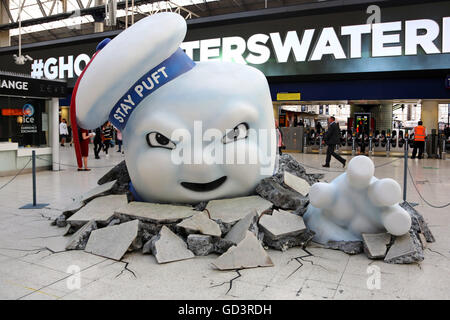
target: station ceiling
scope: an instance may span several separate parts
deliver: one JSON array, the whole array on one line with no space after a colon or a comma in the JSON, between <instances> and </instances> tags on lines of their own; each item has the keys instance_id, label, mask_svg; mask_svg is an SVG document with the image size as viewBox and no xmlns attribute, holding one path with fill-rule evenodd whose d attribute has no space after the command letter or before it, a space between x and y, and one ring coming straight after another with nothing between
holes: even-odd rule
<instances>
[{"instance_id":1,"label":"station ceiling","mask_svg":"<svg viewBox=\"0 0 450 320\"><path fill-rule=\"evenodd\" d=\"M55 15L62 17L64 13L77 10L93 9L108 0L9 0L9 8L7 15L10 23L17 23L19 14L21 12L22 25L21 32L22 44L32 43L69 37L94 33L94 19L92 15L80 15L76 13L67 18L51 21ZM128 0L128 26L134 18L135 22L153 13L164 11L176 11L187 19L191 19L270 8L278 8L307 3L322 2L331 0L174 0L166 1L144 0L135 0L137 5L132 10L132 0ZM126 12L125 8L117 10L117 24L113 26L105 26L104 31L125 29ZM12 47L19 44L19 28L10 28L11 42ZM121 0L117 0L118 4L123 7L126 2ZM1 0L5 6L8 0ZM34 25L28 25L32 20Z\"/></svg>"}]
</instances>

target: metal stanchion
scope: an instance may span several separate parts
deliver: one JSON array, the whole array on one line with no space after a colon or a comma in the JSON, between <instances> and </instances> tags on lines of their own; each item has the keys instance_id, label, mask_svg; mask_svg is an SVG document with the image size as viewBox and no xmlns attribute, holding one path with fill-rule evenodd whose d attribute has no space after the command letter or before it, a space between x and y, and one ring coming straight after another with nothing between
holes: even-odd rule
<instances>
[{"instance_id":1,"label":"metal stanchion","mask_svg":"<svg viewBox=\"0 0 450 320\"><path fill-rule=\"evenodd\" d=\"M442 160L446 160L446 136L444 135L442 135L442 147L441 158Z\"/></svg>"},{"instance_id":2,"label":"metal stanchion","mask_svg":"<svg viewBox=\"0 0 450 320\"><path fill-rule=\"evenodd\" d=\"M352 140L352 156L355 156L356 154L356 146L355 142L356 138L354 134L353 133Z\"/></svg>"},{"instance_id":3,"label":"metal stanchion","mask_svg":"<svg viewBox=\"0 0 450 320\"><path fill-rule=\"evenodd\" d=\"M386 157L390 157L390 138L387 138L386 151Z\"/></svg>"},{"instance_id":4,"label":"metal stanchion","mask_svg":"<svg viewBox=\"0 0 450 320\"><path fill-rule=\"evenodd\" d=\"M32 178L33 198L33 203L20 207L20 209L40 209L47 206L49 204L37 204L36 200L37 196L36 177L36 154L35 150L32 150Z\"/></svg>"},{"instance_id":5,"label":"metal stanchion","mask_svg":"<svg viewBox=\"0 0 450 320\"><path fill-rule=\"evenodd\" d=\"M323 150L322 141L323 137L322 139L322 135L320 135L319 138L319 154L322 154Z\"/></svg>"},{"instance_id":6,"label":"metal stanchion","mask_svg":"<svg viewBox=\"0 0 450 320\"><path fill-rule=\"evenodd\" d=\"M404 149L404 172L403 191L403 201L406 201L407 195L407 181L408 163L408 150L409 146L408 142L408 138L407 137L405 141L406 141Z\"/></svg>"},{"instance_id":7,"label":"metal stanchion","mask_svg":"<svg viewBox=\"0 0 450 320\"><path fill-rule=\"evenodd\" d=\"M371 135L369 138L369 149L368 153L369 157L372 157L373 155L373 149L372 151L373 145L373 138Z\"/></svg>"},{"instance_id":8,"label":"metal stanchion","mask_svg":"<svg viewBox=\"0 0 450 320\"><path fill-rule=\"evenodd\" d=\"M304 134L303 149L303 153L307 153L307 136L308 135Z\"/></svg>"},{"instance_id":9,"label":"metal stanchion","mask_svg":"<svg viewBox=\"0 0 450 320\"><path fill-rule=\"evenodd\" d=\"M390 157L391 138L391 135L390 130L387 130L386 137L386 157Z\"/></svg>"}]
</instances>

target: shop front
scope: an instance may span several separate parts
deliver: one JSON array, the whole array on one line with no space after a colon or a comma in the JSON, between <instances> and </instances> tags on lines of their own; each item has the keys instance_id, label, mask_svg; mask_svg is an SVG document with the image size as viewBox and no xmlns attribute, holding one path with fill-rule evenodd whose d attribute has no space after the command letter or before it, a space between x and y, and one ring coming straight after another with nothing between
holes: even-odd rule
<instances>
[{"instance_id":1,"label":"shop front","mask_svg":"<svg viewBox=\"0 0 450 320\"><path fill-rule=\"evenodd\" d=\"M0 176L11 175L23 169L29 161L33 149L39 157L36 162L37 168L42 169L48 168L59 169L57 165L59 158L59 105L58 97L64 97L67 93L66 83L62 81L54 81L33 79L29 76L0 72ZM30 170L28 166L22 171L26 172Z\"/></svg>"}]
</instances>

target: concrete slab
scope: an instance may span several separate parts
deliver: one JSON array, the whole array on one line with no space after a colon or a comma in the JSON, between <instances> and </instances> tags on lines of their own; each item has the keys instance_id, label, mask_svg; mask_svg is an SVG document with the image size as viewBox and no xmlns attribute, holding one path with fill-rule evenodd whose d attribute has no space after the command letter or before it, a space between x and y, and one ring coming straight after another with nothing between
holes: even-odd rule
<instances>
[{"instance_id":1,"label":"concrete slab","mask_svg":"<svg viewBox=\"0 0 450 320\"><path fill-rule=\"evenodd\" d=\"M307 181L290 173L286 171L284 173L284 184L285 184L299 193L304 196L305 196L309 193L310 187L311 187Z\"/></svg>"},{"instance_id":2,"label":"concrete slab","mask_svg":"<svg viewBox=\"0 0 450 320\"><path fill-rule=\"evenodd\" d=\"M267 200L277 207L287 210L300 210L307 207L309 201L308 197L302 195L284 184L274 177L268 177L260 181L256 187L255 191L263 198ZM280 177L283 179L283 176Z\"/></svg>"},{"instance_id":3,"label":"concrete slab","mask_svg":"<svg viewBox=\"0 0 450 320\"><path fill-rule=\"evenodd\" d=\"M97 225L95 221L96 220L91 220L83 226L76 232L72 235L68 242L66 246L66 250L84 250L85 248L91 232L97 229Z\"/></svg>"},{"instance_id":4,"label":"concrete slab","mask_svg":"<svg viewBox=\"0 0 450 320\"><path fill-rule=\"evenodd\" d=\"M73 202L82 202L86 203L91 200L97 197L104 195L110 191L114 185L117 181L118 180L114 180L101 185L97 186L85 193L75 197Z\"/></svg>"},{"instance_id":5,"label":"concrete slab","mask_svg":"<svg viewBox=\"0 0 450 320\"><path fill-rule=\"evenodd\" d=\"M362 253L364 249L363 248L363 242L361 241L328 241L325 245L324 247L328 249L340 250L341 251L346 253L350 255L354 255Z\"/></svg>"},{"instance_id":6,"label":"concrete slab","mask_svg":"<svg viewBox=\"0 0 450 320\"><path fill-rule=\"evenodd\" d=\"M220 220L225 223L234 223L240 220L246 216L254 210L256 210L259 215L264 211L272 207L272 203L269 201L264 199L259 196L249 196L247 197L243 197L228 199L217 200L213 200L209 202L206 208L209 212L213 220Z\"/></svg>"},{"instance_id":7,"label":"concrete slab","mask_svg":"<svg viewBox=\"0 0 450 320\"><path fill-rule=\"evenodd\" d=\"M387 246L391 240L391 235L387 233L381 233L377 234L362 234L363 242L364 246L364 250L367 256L372 259L381 259L385 257L387 250Z\"/></svg>"},{"instance_id":8,"label":"concrete slab","mask_svg":"<svg viewBox=\"0 0 450 320\"><path fill-rule=\"evenodd\" d=\"M302 217L298 216L286 211L282 210L275 210L272 215L263 215L260 219L259 224L265 233L273 240L279 239L283 237L290 236L294 236L298 235L306 230L306 226L305 225Z\"/></svg>"},{"instance_id":9,"label":"concrete slab","mask_svg":"<svg viewBox=\"0 0 450 320\"><path fill-rule=\"evenodd\" d=\"M194 211L192 207L188 206L184 206L139 202L130 202L124 206L116 209L115 212L115 216L121 217L122 216L127 216L144 222L159 223L174 223L180 220L188 218L194 215L198 211Z\"/></svg>"},{"instance_id":10,"label":"concrete slab","mask_svg":"<svg viewBox=\"0 0 450 320\"><path fill-rule=\"evenodd\" d=\"M221 231L219 225L214 221L209 218L206 212L199 212L193 216L184 220L176 226L185 229L189 233L200 233L204 235L209 235L219 237L221 236Z\"/></svg>"},{"instance_id":11,"label":"concrete slab","mask_svg":"<svg viewBox=\"0 0 450 320\"><path fill-rule=\"evenodd\" d=\"M153 237L151 241L151 248L152 252L156 259L158 263L165 263L182 260L189 259L194 257L194 255L191 251L187 249L187 244L167 227L163 226L158 236Z\"/></svg>"},{"instance_id":12,"label":"concrete slab","mask_svg":"<svg viewBox=\"0 0 450 320\"><path fill-rule=\"evenodd\" d=\"M232 270L245 268L268 267L274 265L271 259L252 232L247 231L246 237L236 246L231 247L231 248L212 263L218 270Z\"/></svg>"},{"instance_id":13,"label":"concrete slab","mask_svg":"<svg viewBox=\"0 0 450 320\"><path fill-rule=\"evenodd\" d=\"M402 236L396 238L393 244L390 248L385 257L384 261L388 263L404 264L416 262L421 261L424 259L422 246L418 238L410 230L410 232Z\"/></svg>"},{"instance_id":14,"label":"concrete slab","mask_svg":"<svg viewBox=\"0 0 450 320\"><path fill-rule=\"evenodd\" d=\"M72 223L85 223L91 220L94 220L98 222L106 223L114 214L115 210L126 205L127 201L127 195L107 195L109 196L99 197L94 199L68 219L67 218L67 222Z\"/></svg>"},{"instance_id":15,"label":"concrete slab","mask_svg":"<svg viewBox=\"0 0 450 320\"><path fill-rule=\"evenodd\" d=\"M139 220L135 220L121 224L96 230L94 230L91 234L85 249L85 252L91 253L108 258L116 260L120 260L137 236L138 234Z\"/></svg>"},{"instance_id":16,"label":"concrete slab","mask_svg":"<svg viewBox=\"0 0 450 320\"><path fill-rule=\"evenodd\" d=\"M254 233L257 234L258 232L257 222L259 215L256 210L254 210L244 217L244 218L237 222L227 234L224 239L230 241L235 244L239 243L245 238L248 230L249 231L254 225L253 229L257 228Z\"/></svg>"}]
</instances>

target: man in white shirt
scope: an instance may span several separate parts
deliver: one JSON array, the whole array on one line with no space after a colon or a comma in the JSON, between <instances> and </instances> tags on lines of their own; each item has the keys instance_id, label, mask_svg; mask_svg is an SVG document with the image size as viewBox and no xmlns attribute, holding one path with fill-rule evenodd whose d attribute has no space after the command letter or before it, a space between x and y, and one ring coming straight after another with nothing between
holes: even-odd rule
<instances>
[{"instance_id":1,"label":"man in white shirt","mask_svg":"<svg viewBox=\"0 0 450 320\"><path fill-rule=\"evenodd\" d=\"M69 134L67 124L66 119L62 119L62 122L61 122L59 127L61 143L61 146L65 147L65 142L68 135Z\"/></svg>"}]
</instances>

